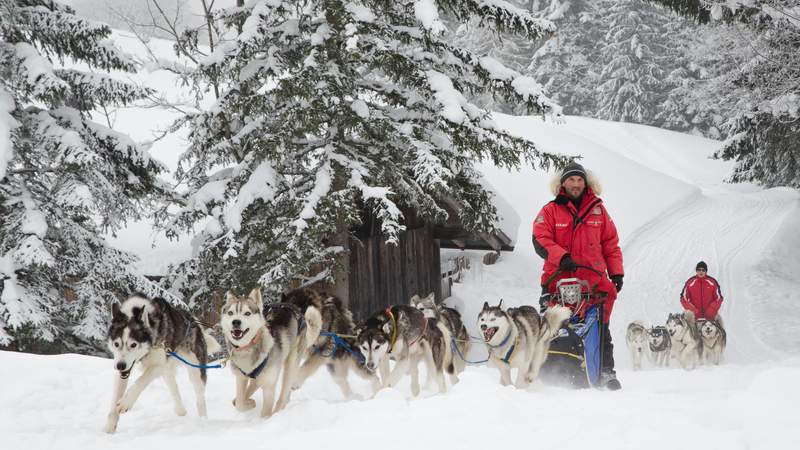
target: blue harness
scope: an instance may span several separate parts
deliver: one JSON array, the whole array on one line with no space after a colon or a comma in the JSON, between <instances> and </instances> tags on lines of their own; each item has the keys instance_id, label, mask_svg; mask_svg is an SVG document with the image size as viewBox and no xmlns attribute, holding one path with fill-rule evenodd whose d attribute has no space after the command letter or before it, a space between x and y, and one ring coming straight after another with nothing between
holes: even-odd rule
<instances>
[{"instance_id":1,"label":"blue harness","mask_svg":"<svg viewBox=\"0 0 800 450\"><path fill-rule=\"evenodd\" d=\"M320 348L315 346L315 352L325 357L332 357L335 355L338 348L342 348L359 361L360 364L364 364L365 360L364 356L359 352L354 351L349 344L341 337L338 334L330 332L321 332L320 335L328 337L332 339L333 346L330 352L325 355Z\"/></svg>"},{"instance_id":2,"label":"blue harness","mask_svg":"<svg viewBox=\"0 0 800 450\"><path fill-rule=\"evenodd\" d=\"M253 379L257 378L267 365L269 358L269 354L254 370L249 373L245 372L240 368L237 367L243 375L244 375L252 379Z\"/></svg>"}]
</instances>

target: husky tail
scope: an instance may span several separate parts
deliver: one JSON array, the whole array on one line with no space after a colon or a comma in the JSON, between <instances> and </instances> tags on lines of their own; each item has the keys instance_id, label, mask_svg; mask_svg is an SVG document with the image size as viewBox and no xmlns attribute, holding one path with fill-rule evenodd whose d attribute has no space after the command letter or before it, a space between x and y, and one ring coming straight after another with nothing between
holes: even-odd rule
<instances>
[{"instance_id":1,"label":"husky tail","mask_svg":"<svg viewBox=\"0 0 800 450\"><path fill-rule=\"evenodd\" d=\"M300 345L297 351L304 352L312 347L319 337L322 329L322 315L319 309L314 306L308 306L304 315L305 324L306 324L304 333L299 336Z\"/></svg>"},{"instance_id":2,"label":"husky tail","mask_svg":"<svg viewBox=\"0 0 800 450\"><path fill-rule=\"evenodd\" d=\"M561 306L555 306L547 309L544 314L541 329L542 337L548 341L552 339L556 336L564 321L570 318L571 314L571 309Z\"/></svg>"},{"instance_id":3,"label":"husky tail","mask_svg":"<svg viewBox=\"0 0 800 450\"><path fill-rule=\"evenodd\" d=\"M214 337L211 333L211 329L202 329L203 335L206 345L208 355L211 355L215 353L220 352L222 348L218 341Z\"/></svg>"}]
</instances>

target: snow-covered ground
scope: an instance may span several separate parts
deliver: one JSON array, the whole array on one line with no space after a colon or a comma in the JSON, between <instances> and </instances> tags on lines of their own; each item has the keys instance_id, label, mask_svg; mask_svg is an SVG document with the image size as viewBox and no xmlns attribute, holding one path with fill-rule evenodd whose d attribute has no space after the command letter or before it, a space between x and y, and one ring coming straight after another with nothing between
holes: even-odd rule
<instances>
[{"instance_id":1,"label":"snow-covered ground","mask_svg":"<svg viewBox=\"0 0 800 450\"><path fill-rule=\"evenodd\" d=\"M571 117L563 124L542 123L538 118L497 117L512 132L534 139L544 149L583 155L586 167L596 172L605 187L603 198L620 231L626 270L625 285L611 322L622 392L570 391L540 385L523 391L500 386L498 372L481 366L469 367L459 383L444 396L425 389L421 398L411 399L408 383L382 391L373 400L345 399L323 369L294 395L288 409L265 421L255 411L239 414L231 405L235 383L227 370L210 371L208 389L209 419L197 418L189 381L182 375L179 382L189 414L185 417L174 416L166 386L157 380L142 396L135 408L121 419L117 435L105 435L100 430L108 410L115 373L110 360L73 355L41 356L0 352L0 429L4 449L161 448L175 445L194 449L245 448L435 448L484 449L505 446L542 449L800 449L795 426L800 425L800 337L796 306L799 302L800 196L797 191L721 183L731 165L707 159L717 142L653 128ZM638 319L657 324L679 309L678 293L700 258L708 262L711 274L719 280L726 299L722 311L730 334L726 362L720 367L703 367L689 372L674 368L631 371L623 336L628 321ZM520 304L536 302L541 261L532 250L529 225L541 206L552 198L547 186L551 174L526 170L510 174L486 166L486 177L522 218L515 253L505 254L495 266L482 267L477 252L463 283L455 285L450 304L457 306L471 327L483 301ZM359 393L366 394L367 386L354 378L353 383ZM482 357L483 349L474 347L471 357Z\"/></svg>"}]
</instances>

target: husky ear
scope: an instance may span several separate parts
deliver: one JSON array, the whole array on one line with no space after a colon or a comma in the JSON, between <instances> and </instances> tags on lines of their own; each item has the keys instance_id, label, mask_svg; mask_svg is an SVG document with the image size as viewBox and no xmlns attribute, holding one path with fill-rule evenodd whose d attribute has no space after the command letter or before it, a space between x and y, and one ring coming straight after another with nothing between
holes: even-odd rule
<instances>
[{"instance_id":1,"label":"husky ear","mask_svg":"<svg viewBox=\"0 0 800 450\"><path fill-rule=\"evenodd\" d=\"M434 292L430 292L425 299L426 300L431 302L435 302L435 294Z\"/></svg>"},{"instance_id":2,"label":"husky ear","mask_svg":"<svg viewBox=\"0 0 800 450\"><path fill-rule=\"evenodd\" d=\"M419 295L415 294L410 298L409 303L411 305L416 305L420 300L420 299Z\"/></svg>"},{"instance_id":3,"label":"husky ear","mask_svg":"<svg viewBox=\"0 0 800 450\"><path fill-rule=\"evenodd\" d=\"M113 304L112 302L112 321L115 321L122 318L123 315L121 311L120 306L118 302L114 302Z\"/></svg>"},{"instance_id":4,"label":"husky ear","mask_svg":"<svg viewBox=\"0 0 800 450\"><path fill-rule=\"evenodd\" d=\"M237 298L235 294L230 290L228 290L225 295L225 302L228 304L233 303Z\"/></svg>"},{"instance_id":5,"label":"husky ear","mask_svg":"<svg viewBox=\"0 0 800 450\"><path fill-rule=\"evenodd\" d=\"M482 311L485 311L489 309L489 307L488 302L485 301L483 306Z\"/></svg>"},{"instance_id":6,"label":"husky ear","mask_svg":"<svg viewBox=\"0 0 800 450\"><path fill-rule=\"evenodd\" d=\"M500 299L500 301L498 305L498 308L502 308L502 305L503 299Z\"/></svg>"},{"instance_id":7,"label":"husky ear","mask_svg":"<svg viewBox=\"0 0 800 450\"><path fill-rule=\"evenodd\" d=\"M249 298L250 298L260 305L263 303L261 291L261 287L255 287L249 294Z\"/></svg>"}]
</instances>

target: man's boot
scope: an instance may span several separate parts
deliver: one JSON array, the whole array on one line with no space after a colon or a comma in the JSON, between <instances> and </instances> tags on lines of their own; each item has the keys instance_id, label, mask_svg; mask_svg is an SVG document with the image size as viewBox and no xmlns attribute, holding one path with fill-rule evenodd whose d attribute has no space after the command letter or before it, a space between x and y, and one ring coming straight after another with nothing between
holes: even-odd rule
<instances>
[{"instance_id":1,"label":"man's boot","mask_svg":"<svg viewBox=\"0 0 800 450\"><path fill-rule=\"evenodd\" d=\"M602 352L601 371L599 383L599 387L604 387L609 390L614 391L621 389L621 384L617 378L614 368L613 348L613 344L611 340L611 335L608 323L604 323L602 327L602 339L601 343L602 347Z\"/></svg>"}]
</instances>

